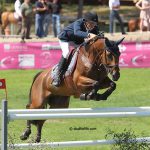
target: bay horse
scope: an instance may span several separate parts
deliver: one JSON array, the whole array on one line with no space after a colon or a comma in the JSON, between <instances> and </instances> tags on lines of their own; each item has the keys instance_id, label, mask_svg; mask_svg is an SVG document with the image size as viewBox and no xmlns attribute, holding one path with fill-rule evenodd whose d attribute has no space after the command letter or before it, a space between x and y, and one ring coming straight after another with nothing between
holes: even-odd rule
<instances>
[{"instance_id":1,"label":"bay horse","mask_svg":"<svg viewBox=\"0 0 150 150\"><path fill-rule=\"evenodd\" d=\"M134 32L138 30L140 30L140 22L141 22L140 18L136 19L130 19L128 23L128 31L130 32ZM147 31L147 26L144 22L144 26L142 30L143 31Z\"/></svg>"},{"instance_id":2,"label":"bay horse","mask_svg":"<svg viewBox=\"0 0 150 150\"><path fill-rule=\"evenodd\" d=\"M11 24L15 24L19 26L18 30L17 31L17 36L21 31L22 26L21 28L21 21L20 23L19 19L16 19L14 13L15 12L11 12L7 11L5 13L4 11L1 15L1 34L4 34L5 32L6 27Z\"/></svg>"},{"instance_id":3,"label":"bay horse","mask_svg":"<svg viewBox=\"0 0 150 150\"><path fill-rule=\"evenodd\" d=\"M50 68L39 73L34 77L29 96L30 100L26 107L28 109L46 109L49 103L50 109L55 108L68 108L69 104L70 96L74 95L73 96L81 99L82 100L93 100L98 101L103 100L107 100L108 96L116 89L116 83L113 81L117 81L120 77L119 62L119 58L120 54L118 45L122 42L124 38L123 38L118 41L111 41L106 38L101 38L97 36L93 38L87 43L82 45L76 50L77 54L77 58L75 67L72 73L70 74L68 82L66 82L67 77L65 77L60 87L56 87L51 84L53 79L52 75L55 69L54 68ZM45 121L41 120L31 121L27 120L27 127L20 137L21 140L26 140L31 133L31 123L37 126L37 133L36 137L35 142L40 142L41 136L42 127ZM108 88L103 94L99 94L98 91L100 89L104 89ZM109 73L112 77L112 81L108 76Z\"/></svg>"}]
</instances>

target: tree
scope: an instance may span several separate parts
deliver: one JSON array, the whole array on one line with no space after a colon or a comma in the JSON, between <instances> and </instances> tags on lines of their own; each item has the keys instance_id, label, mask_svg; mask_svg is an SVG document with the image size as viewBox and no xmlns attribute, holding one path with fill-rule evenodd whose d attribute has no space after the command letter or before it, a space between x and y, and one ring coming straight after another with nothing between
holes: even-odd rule
<instances>
[{"instance_id":1,"label":"tree","mask_svg":"<svg viewBox=\"0 0 150 150\"><path fill-rule=\"evenodd\" d=\"M83 14L83 8L84 0L78 0L78 16L76 17L81 18Z\"/></svg>"}]
</instances>

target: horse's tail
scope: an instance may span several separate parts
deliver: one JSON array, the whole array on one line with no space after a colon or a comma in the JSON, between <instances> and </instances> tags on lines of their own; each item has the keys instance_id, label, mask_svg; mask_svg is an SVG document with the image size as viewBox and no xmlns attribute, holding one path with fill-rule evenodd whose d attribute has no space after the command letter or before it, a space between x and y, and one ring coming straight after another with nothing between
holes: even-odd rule
<instances>
[{"instance_id":1,"label":"horse's tail","mask_svg":"<svg viewBox=\"0 0 150 150\"><path fill-rule=\"evenodd\" d=\"M31 102L31 92L33 84L38 76L43 72L41 71L39 72L34 76L31 87L30 86L29 98L29 102L26 106L27 109L29 109Z\"/></svg>"}]
</instances>

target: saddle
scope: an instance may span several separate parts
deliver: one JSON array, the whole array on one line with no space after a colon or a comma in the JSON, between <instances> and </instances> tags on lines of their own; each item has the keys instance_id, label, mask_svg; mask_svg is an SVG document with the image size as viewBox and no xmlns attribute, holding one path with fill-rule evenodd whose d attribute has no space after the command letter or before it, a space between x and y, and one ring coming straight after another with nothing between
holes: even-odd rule
<instances>
[{"instance_id":1,"label":"saddle","mask_svg":"<svg viewBox=\"0 0 150 150\"><path fill-rule=\"evenodd\" d=\"M77 90L77 89L74 84L73 82L72 75L75 69L77 61L78 56L79 48L75 49L73 49L69 54L69 56L67 62L68 66L66 71L63 77L63 79L65 83L68 87L68 88L73 90ZM51 74L52 79L56 78L55 77L56 72L58 65L57 63L53 68Z\"/></svg>"}]
</instances>

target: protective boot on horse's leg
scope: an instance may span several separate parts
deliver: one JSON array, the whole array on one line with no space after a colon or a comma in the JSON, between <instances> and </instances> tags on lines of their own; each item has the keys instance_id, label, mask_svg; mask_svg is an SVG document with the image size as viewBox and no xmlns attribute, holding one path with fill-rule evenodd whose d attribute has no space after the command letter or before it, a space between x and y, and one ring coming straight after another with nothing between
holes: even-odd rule
<instances>
[{"instance_id":1,"label":"protective boot on horse's leg","mask_svg":"<svg viewBox=\"0 0 150 150\"><path fill-rule=\"evenodd\" d=\"M106 77L102 83L101 82L102 87L101 85L100 89L104 89L109 88L102 94L97 94L96 99L96 101L103 100L107 100L108 96L110 96L112 93L116 88L116 83L114 82L110 79L108 78L110 77Z\"/></svg>"}]
</instances>

